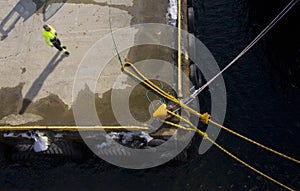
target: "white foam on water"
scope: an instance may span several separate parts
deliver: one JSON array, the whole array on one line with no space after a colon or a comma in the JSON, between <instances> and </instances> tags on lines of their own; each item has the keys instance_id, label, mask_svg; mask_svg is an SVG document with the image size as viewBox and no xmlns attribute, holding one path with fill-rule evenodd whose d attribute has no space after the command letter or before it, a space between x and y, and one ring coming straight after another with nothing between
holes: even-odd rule
<instances>
[{"instance_id":1,"label":"white foam on water","mask_svg":"<svg viewBox=\"0 0 300 191\"><path fill-rule=\"evenodd\" d=\"M170 4L169 2L170 5L168 9L169 21L169 22L172 26L176 26L177 25L178 11L178 4L177 0L170 0Z\"/></svg>"}]
</instances>

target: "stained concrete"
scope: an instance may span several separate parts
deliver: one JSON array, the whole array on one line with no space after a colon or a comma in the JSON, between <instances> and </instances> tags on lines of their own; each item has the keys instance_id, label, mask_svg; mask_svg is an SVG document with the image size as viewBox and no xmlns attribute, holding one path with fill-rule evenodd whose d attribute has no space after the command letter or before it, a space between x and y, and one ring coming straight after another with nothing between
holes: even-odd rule
<instances>
[{"instance_id":1,"label":"stained concrete","mask_svg":"<svg viewBox=\"0 0 300 191\"><path fill-rule=\"evenodd\" d=\"M71 106L72 106L72 92L74 77L81 61L87 52L93 45L97 41L105 36L110 34L110 27L114 30L135 24L144 23L167 23L166 18L168 1L162 0L110 0L106 1L102 0L67 0L65 4L46 22L52 25L58 31L58 36L71 53L69 57L62 56L55 49L48 46L45 42L42 36L42 27L44 23L44 18L42 13L46 10L46 4L39 4L36 8L36 12L25 20L19 18L7 35L8 36L0 41L0 119L11 114L32 113L42 117L43 120L26 124L53 125L70 125L75 124ZM102 116L103 124L114 125L117 123L112 114L110 103L110 94L115 78L122 72L117 64L113 64L106 68L106 75L97 82L104 84L100 88L96 89L96 102L98 115ZM136 47L121 53L121 59L129 58L134 61L141 60L151 55L166 60L171 60L171 55L170 51L164 48L160 49L144 46L141 50L139 54L135 54ZM2 21L15 7L21 0L4 0L0 2L0 21ZM133 41L139 38L138 30L135 38L124 40ZM110 62L119 62L116 58ZM82 91L87 92L91 91L88 88ZM48 3L56 0L50 0ZM15 13L15 17L19 16Z\"/></svg>"}]
</instances>

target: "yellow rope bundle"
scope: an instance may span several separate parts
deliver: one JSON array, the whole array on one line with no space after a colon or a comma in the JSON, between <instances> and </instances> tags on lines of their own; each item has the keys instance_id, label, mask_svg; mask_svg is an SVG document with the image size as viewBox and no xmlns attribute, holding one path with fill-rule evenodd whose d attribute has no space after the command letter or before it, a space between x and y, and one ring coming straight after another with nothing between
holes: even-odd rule
<instances>
[{"instance_id":1,"label":"yellow rope bundle","mask_svg":"<svg viewBox=\"0 0 300 191\"><path fill-rule=\"evenodd\" d=\"M210 119L210 115L207 113L202 114L186 105L176 98L163 90L157 86L143 75L133 64L129 62L125 62L122 66L122 70L126 73L130 75L134 78L138 80L149 88L165 98L173 102L182 108L195 115L199 117L203 123L208 124L209 122L244 140L245 140L262 148L287 159L300 164L300 161L274 150L255 141L242 135L219 124ZM250 165L237 157L225 149L214 141L204 132L198 129L190 122L186 119L179 115L168 110L165 112L181 119L188 124L191 128L180 125L167 121L162 121L165 123L185 130L194 131L201 135L204 138L210 141L214 145L228 155L245 166L273 182L289 190L293 190L293 189L276 180L260 171ZM127 70L127 67L131 67L134 72Z\"/></svg>"}]
</instances>

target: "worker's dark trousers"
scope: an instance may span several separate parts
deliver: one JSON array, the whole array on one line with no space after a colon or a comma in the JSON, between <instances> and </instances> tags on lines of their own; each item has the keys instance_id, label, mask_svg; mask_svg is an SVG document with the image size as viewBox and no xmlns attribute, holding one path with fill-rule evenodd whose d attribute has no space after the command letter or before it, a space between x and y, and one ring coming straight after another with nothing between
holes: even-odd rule
<instances>
[{"instance_id":1,"label":"worker's dark trousers","mask_svg":"<svg viewBox=\"0 0 300 191\"><path fill-rule=\"evenodd\" d=\"M54 46L55 47L60 51L64 50L63 49L61 46L61 43L59 39L57 38L52 39L50 40L51 42Z\"/></svg>"}]
</instances>

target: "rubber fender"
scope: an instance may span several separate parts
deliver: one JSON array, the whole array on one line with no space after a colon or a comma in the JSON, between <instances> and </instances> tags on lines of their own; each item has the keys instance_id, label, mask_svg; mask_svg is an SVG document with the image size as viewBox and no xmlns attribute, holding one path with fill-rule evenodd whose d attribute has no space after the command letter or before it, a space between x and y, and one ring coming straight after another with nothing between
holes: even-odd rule
<instances>
[{"instance_id":1,"label":"rubber fender","mask_svg":"<svg viewBox=\"0 0 300 191\"><path fill-rule=\"evenodd\" d=\"M148 146L153 147L159 146L160 145L166 142L165 140L159 139L152 139L148 144Z\"/></svg>"},{"instance_id":2,"label":"rubber fender","mask_svg":"<svg viewBox=\"0 0 300 191\"><path fill-rule=\"evenodd\" d=\"M192 7L188 7L188 13L187 11L188 15L188 32L190 33L194 33L195 31L195 23L194 18L195 20L194 13L194 8Z\"/></svg>"},{"instance_id":3,"label":"rubber fender","mask_svg":"<svg viewBox=\"0 0 300 191\"><path fill-rule=\"evenodd\" d=\"M107 146L109 147L102 148L97 151L99 153L106 156L130 156L130 153L126 152L126 150L121 147L117 146Z\"/></svg>"},{"instance_id":4,"label":"rubber fender","mask_svg":"<svg viewBox=\"0 0 300 191\"><path fill-rule=\"evenodd\" d=\"M16 145L12 150L11 159L14 161L25 161L34 160L38 160L39 158L33 150L33 145L27 144L19 144L21 145Z\"/></svg>"},{"instance_id":5,"label":"rubber fender","mask_svg":"<svg viewBox=\"0 0 300 191\"><path fill-rule=\"evenodd\" d=\"M13 149L12 156L11 154L11 159L15 161L24 160L50 160L58 157L60 158L77 159L81 159L83 156L83 152L81 148L77 145L71 141L64 141L60 140L62 141L57 141L50 144L47 150L42 152L34 152L33 147L33 145L28 144L24 144L16 145Z\"/></svg>"},{"instance_id":6,"label":"rubber fender","mask_svg":"<svg viewBox=\"0 0 300 191\"><path fill-rule=\"evenodd\" d=\"M200 69L195 65L197 64L192 63L191 65L190 63L189 70L189 76L190 80L195 87L195 89L197 89L201 87L202 85L202 75Z\"/></svg>"},{"instance_id":7,"label":"rubber fender","mask_svg":"<svg viewBox=\"0 0 300 191\"><path fill-rule=\"evenodd\" d=\"M188 157L187 150L184 150L176 156L173 160L183 162L187 162Z\"/></svg>"}]
</instances>

